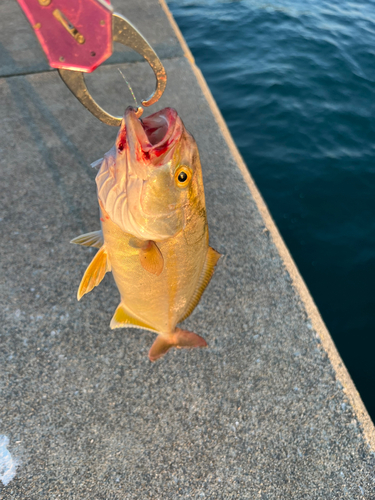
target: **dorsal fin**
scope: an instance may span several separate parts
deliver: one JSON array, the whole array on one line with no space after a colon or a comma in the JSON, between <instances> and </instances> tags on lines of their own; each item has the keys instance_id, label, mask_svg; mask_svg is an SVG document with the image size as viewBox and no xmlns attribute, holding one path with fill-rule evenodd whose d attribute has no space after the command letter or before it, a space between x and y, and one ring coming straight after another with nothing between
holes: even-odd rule
<instances>
[{"instance_id":1,"label":"dorsal fin","mask_svg":"<svg viewBox=\"0 0 375 500\"><path fill-rule=\"evenodd\" d=\"M215 266L222 255L211 247L209 247L207 253L205 263L200 277L198 283L196 290L183 315L178 322L184 321L193 311L199 302L202 295L204 291L211 279L214 271Z\"/></svg>"},{"instance_id":2,"label":"dorsal fin","mask_svg":"<svg viewBox=\"0 0 375 500\"><path fill-rule=\"evenodd\" d=\"M97 253L91 262L86 270L79 287L77 295L77 299L80 300L85 294L90 292L93 288L99 284L105 276L106 272L111 271L111 267L105 246L103 245Z\"/></svg>"},{"instance_id":3,"label":"dorsal fin","mask_svg":"<svg viewBox=\"0 0 375 500\"><path fill-rule=\"evenodd\" d=\"M100 248L103 244L104 243L102 230L87 233L79 236L71 240L70 243L91 247Z\"/></svg>"},{"instance_id":4,"label":"dorsal fin","mask_svg":"<svg viewBox=\"0 0 375 500\"><path fill-rule=\"evenodd\" d=\"M116 310L114 315L110 323L110 329L121 328L132 327L144 329L149 330L156 332L156 330L146 323L134 317L126 310L124 306L120 303Z\"/></svg>"}]
</instances>

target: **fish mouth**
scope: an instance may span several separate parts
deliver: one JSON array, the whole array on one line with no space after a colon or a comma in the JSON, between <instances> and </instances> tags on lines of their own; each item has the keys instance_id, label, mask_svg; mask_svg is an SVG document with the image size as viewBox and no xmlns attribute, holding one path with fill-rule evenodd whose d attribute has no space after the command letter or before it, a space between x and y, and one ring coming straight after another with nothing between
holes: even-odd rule
<instances>
[{"instance_id":1,"label":"fish mouth","mask_svg":"<svg viewBox=\"0 0 375 500\"><path fill-rule=\"evenodd\" d=\"M136 115L136 111L133 107L128 107L125 112L125 120L126 133L129 145L133 144L136 156L136 160L146 162L152 161L155 164L162 155L164 160L165 153L170 152L175 144L180 140L183 129L182 122L176 110L172 108L165 108L141 120Z\"/></svg>"}]
</instances>

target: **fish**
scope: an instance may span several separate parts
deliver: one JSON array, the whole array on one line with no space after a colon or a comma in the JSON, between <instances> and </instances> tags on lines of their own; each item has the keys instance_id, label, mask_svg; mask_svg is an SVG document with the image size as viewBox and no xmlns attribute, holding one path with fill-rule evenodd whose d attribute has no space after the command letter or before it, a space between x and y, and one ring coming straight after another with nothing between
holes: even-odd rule
<instances>
[{"instance_id":1,"label":"fish","mask_svg":"<svg viewBox=\"0 0 375 500\"><path fill-rule=\"evenodd\" d=\"M101 229L73 238L72 243L99 249L83 276L77 294L78 301L101 282L107 272L112 272L121 300L110 323L110 328L138 328L155 332L157 336L149 351L149 358L152 362L161 357L172 347L183 348L206 347L208 342L196 333L179 328L177 324L185 320L195 309L214 272L215 267L221 255L209 245L209 238L202 171L198 149L195 139L186 129L176 110L167 107L141 120L137 117L135 108L127 107L114 145L95 166L100 165L96 178L97 192L100 214Z\"/></svg>"}]
</instances>

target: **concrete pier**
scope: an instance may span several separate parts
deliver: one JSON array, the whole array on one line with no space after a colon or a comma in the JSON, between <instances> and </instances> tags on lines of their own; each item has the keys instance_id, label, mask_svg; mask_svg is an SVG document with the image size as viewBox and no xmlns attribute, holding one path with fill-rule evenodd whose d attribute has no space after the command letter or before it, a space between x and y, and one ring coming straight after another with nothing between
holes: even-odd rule
<instances>
[{"instance_id":1,"label":"concrete pier","mask_svg":"<svg viewBox=\"0 0 375 500\"><path fill-rule=\"evenodd\" d=\"M117 130L102 124L83 108L48 65L28 23L14 0L2 0L0 7L0 171L2 202L0 217L1 244L0 303L0 499L122 499L286 499L375 499L375 431L372 423L313 302L233 142L208 89L166 7L156 0L113 1L115 8L130 19L157 50L168 72L168 85L164 96L149 112L168 106L175 107L199 145L203 169L211 245L225 255L197 308L184 326L204 336L210 348L195 351L173 350L153 365L146 356L155 336L142 330L109 330L109 323L120 297L109 273L99 287L77 303L76 292L81 278L95 251L68 244L74 236L100 228L93 170L89 166L112 146ZM92 94L104 108L119 115L133 100L117 68L121 68L139 100L148 96L154 87L153 71L130 51L119 50L87 79Z\"/></svg>"}]
</instances>

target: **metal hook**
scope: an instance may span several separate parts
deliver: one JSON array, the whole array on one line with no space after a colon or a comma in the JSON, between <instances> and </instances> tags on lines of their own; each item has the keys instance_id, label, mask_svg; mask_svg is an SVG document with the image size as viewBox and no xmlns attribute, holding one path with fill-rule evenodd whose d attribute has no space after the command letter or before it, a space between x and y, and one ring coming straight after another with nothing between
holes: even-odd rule
<instances>
[{"instance_id":1,"label":"metal hook","mask_svg":"<svg viewBox=\"0 0 375 500\"><path fill-rule=\"evenodd\" d=\"M113 17L113 41L117 42L130 47L141 55L149 64L153 70L156 78L156 88L149 98L142 101L142 105L146 107L156 103L162 95L166 87L167 79L165 70L160 60L150 45L137 29L124 17L114 12ZM90 94L87 88L82 72L63 69L58 69L60 76L66 85L77 98L91 113L105 124L113 126L121 126L122 117L117 117L110 114L100 107ZM139 118L143 111L142 107L139 107L136 114Z\"/></svg>"}]
</instances>

